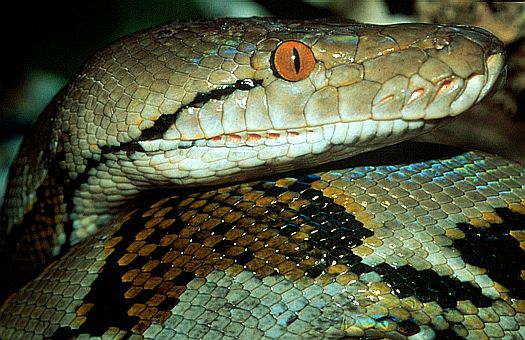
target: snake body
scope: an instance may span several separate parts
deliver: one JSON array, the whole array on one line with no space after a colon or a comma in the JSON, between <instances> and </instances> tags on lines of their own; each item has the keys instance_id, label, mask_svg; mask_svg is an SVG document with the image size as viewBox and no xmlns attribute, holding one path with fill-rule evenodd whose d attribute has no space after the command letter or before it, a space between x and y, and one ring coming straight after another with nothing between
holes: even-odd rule
<instances>
[{"instance_id":1,"label":"snake body","mask_svg":"<svg viewBox=\"0 0 525 340\"><path fill-rule=\"evenodd\" d=\"M53 100L24 142L12 170L2 213L1 246L3 272L13 279L1 282L4 297L31 281L5 301L0 312L0 337L179 337L198 338L390 336L395 338L449 336L519 337L524 335L523 228L525 175L522 167L487 154L469 153L412 163L357 168L216 188L224 185L338 160L408 139L445 122L481 100L497 84L504 67L504 49L498 39L478 28L417 24L374 26L339 19L300 21L251 18L167 24L129 36L95 54L71 83Z\"/></svg>"}]
</instances>

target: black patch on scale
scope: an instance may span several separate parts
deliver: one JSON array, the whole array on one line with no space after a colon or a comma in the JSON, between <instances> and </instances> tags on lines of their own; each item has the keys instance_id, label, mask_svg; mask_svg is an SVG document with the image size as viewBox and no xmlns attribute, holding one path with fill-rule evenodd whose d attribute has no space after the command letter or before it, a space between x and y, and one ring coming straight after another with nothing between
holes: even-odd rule
<instances>
[{"instance_id":1,"label":"black patch on scale","mask_svg":"<svg viewBox=\"0 0 525 340\"><path fill-rule=\"evenodd\" d=\"M436 301L443 308L456 307L458 300L469 300L478 307L489 307L493 300L483 295L480 288L447 276L440 276L432 270L423 270L419 271L408 265L397 268L385 263L380 264L374 267L362 263L362 258L352 253L352 248L361 245L364 239L373 235L372 231L366 228L342 207L334 203L332 199L325 197L321 191L312 189L310 183L318 178L305 176L287 189L301 192L301 198L310 199L310 204L299 210L299 215L308 223L317 227L316 231L311 233L309 240L312 253L323 254L324 261L318 265L308 270L307 276L315 277L323 273L327 266L334 262L349 265L350 271L359 275L365 273L375 271L391 286L393 291L399 298L415 296L422 302ZM282 230L281 234L289 235L294 226L288 223L276 230ZM279 221L277 219L275 226L280 227Z\"/></svg>"},{"instance_id":2,"label":"black patch on scale","mask_svg":"<svg viewBox=\"0 0 525 340\"><path fill-rule=\"evenodd\" d=\"M325 197L321 191L313 189L310 184L320 178L314 175L302 177L288 188L268 187L263 181L252 188L264 192L266 196L278 196L287 191L295 191L301 193L301 198L308 199L308 204L297 211L293 210L295 218L279 218L279 213L289 208L287 204L278 201L268 207L269 228L284 236L290 236L295 232L300 230L301 223L306 223L317 228L310 233L306 248L289 256L298 263L307 256L313 256L322 260L317 265L305 271L307 276L316 277L324 272L333 262L348 264L350 271L359 275L375 271L392 287L392 291L400 298L414 296L422 302L434 301L444 308L455 308L458 301L468 300L478 307L487 307L492 305L493 300L483 295L480 288L447 276L440 276L432 270L418 270L408 265L397 268L385 263L373 266L363 263L361 258L352 252L353 248L362 244L364 239L373 235L373 231L366 228L342 207L334 203L333 199ZM126 252L126 248L134 241L134 237L151 217L141 218L141 211L131 217L113 237L121 235L122 239L107 260L107 264L93 284L91 292L84 298L84 303L93 303L93 307L86 315L86 321L78 331L94 335L101 335L110 327L118 327L122 329L131 329L140 319L127 315L128 309L135 303L146 303L153 294L162 292L144 289L134 299L125 299L124 294L133 284L121 281L121 277L132 268L139 268L150 259L157 259L170 250L160 246L148 256L139 256L127 266L118 266L118 259ZM504 209L497 212L504 220L505 227L493 228L491 233L481 235L471 232L467 226L460 226L466 235L464 243L468 241L469 249L481 246L487 247L484 242L488 242L492 249L496 244L489 243L499 240L505 243L497 244L499 248L512 247L514 254L524 254L518 244L509 239L508 230L523 230L523 217ZM177 234L187 227L187 223L181 221L180 217L186 210L173 209L166 214L164 218L174 218L175 222L169 228L170 234ZM255 257L253 252L249 248L233 258L237 264L245 264ZM223 234L237 227L235 223L223 222L212 229L215 234ZM183 272L172 281L179 285L185 285L196 276L191 272ZM214 252L223 254L233 245L231 241L225 240L214 245ZM417 334L420 327L408 319L403 325L406 335ZM179 301L177 297L171 297L162 302L162 310L170 311ZM161 277L172 267L162 264L153 269L152 275ZM168 230L157 229L148 238L148 242L159 240L166 234ZM454 338L454 331L442 331L439 335L445 338ZM517 293L517 283L506 281L513 294ZM169 202L170 206L178 206L180 200L174 198ZM227 205L224 201L210 198L210 202L217 202ZM496 255L497 259L507 260L506 256ZM201 241L196 232L194 240ZM513 271L511 277L517 281Z\"/></svg>"},{"instance_id":3,"label":"black patch on scale","mask_svg":"<svg viewBox=\"0 0 525 340\"><path fill-rule=\"evenodd\" d=\"M80 333L77 329L73 330L71 327L67 326L68 327L60 327L55 331L51 337L51 339L56 340L61 340L76 339L80 334Z\"/></svg>"},{"instance_id":4,"label":"black patch on scale","mask_svg":"<svg viewBox=\"0 0 525 340\"><path fill-rule=\"evenodd\" d=\"M510 231L523 231L525 228L525 216L511 211L507 208L499 208L494 210L502 219L504 223L496 224L492 224L490 227L484 228L475 227L466 223L459 223L458 227L466 236L462 239L454 240L454 247L459 250L464 261L469 264L487 269L487 275L494 281L499 283L508 289L510 297L521 300L525 299L525 282L521 276L521 272L525 270L525 251L520 247L520 243L517 239L510 235Z\"/></svg>"},{"instance_id":5,"label":"black patch on scale","mask_svg":"<svg viewBox=\"0 0 525 340\"><path fill-rule=\"evenodd\" d=\"M425 270L419 271L408 265L397 268L385 263L380 264L374 267L362 263L362 258L351 252L354 247L361 245L364 239L373 235L372 231L366 228L342 207L334 203L333 199L323 196L323 192L311 188L311 183L319 178L314 175L301 177L297 182L284 189L300 192L303 199L308 199L310 203L298 211L298 216L302 217L302 221L318 228L309 235L307 254L323 258L319 264L307 270L306 274L311 277L316 277L324 273L327 267L334 263L346 264L350 267L350 271L359 275L365 273L375 271L391 286L394 293L400 298L415 296L422 302L436 301L443 308L456 307L458 300L469 300L478 307L489 307L493 300L483 295L480 288L447 276L440 276L432 270ZM282 235L287 236L294 232L299 230L299 226L291 224L288 220L284 221L276 219L272 226ZM279 189L272 187L273 194L279 194ZM277 202L274 209L282 209L281 204ZM301 254L295 261L300 262L305 254ZM262 187L253 190L266 190Z\"/></svg>"},{"instance_id":6,"label":"black patch on scale","mask_svg":"<svg viewBox=\"0 0 525 340\"><path fill-rule=\"evenodd\" d=\"M469 224L461 223L457 225L465 234L465 238L454 241L454 247L460 251L465 262L486 269L489 276L509 290L509 295L514 299L525 299L525 283L521 277L521 271L525 269L525 253L516 239L509 234L513 230L519 231L525 229L525 216L513 212L505 208L496 209L496 213L503 219L504 223L492 225L487 228L477 228ZM441 276L431 270L418 271L412 267L407 265L397 268L384 263L374 267L358 262L351 270L357 274L367 273L374 271L381 275L384 280L391 285L394 292L399 298L415 296L422 302L436 301L442 308L455 308L459 300L469 300L477 307L488 307L492 305L492 299L482 294L481 289L469 283L460 281L451 277Z\"/></svg>"},{"instance_id":7,"label":"black patch on scale","mask_svg":"<svg viewBox=\"0 0 525 340\"><path fill-rule=\"evenodd\" d=\"M406 336L409 336L414 335L420 332L420 327L415 323L409 320L398 321L398 326L397 331L402 334Z\"/></svg>"},{"instance_id":8,"label":"black patch on scale","mask_svg":"<svg viewBox=\"0 0 525 340\"><path fill-rule=\"evenodd\" d=\"M94 305L85 315L86 321L78 330L79 334L101 335L111 327L130 330L141 320L136 316L128 316L127 311L136 303L146 303L153 294L164 294L158 290L161 285L149 290L144 289L135 297L126 300L125 293L133 286L133 282L122 282L121 277L131 269L140 268L151 259L159 259L172 248L157 246L157 249L147 256L138 256L127 265L120 266L117 261L127 252L127 248L135 241L135 236L152 217L142 217L143 211L137 211L112 237L123 237L106 260L106 264L95 281L91 284L91 290L83 300L83 304L90 303ZM306 273L310 276L315 276L317 271L321 272L334 261L341 263L359 263L360 259L349 250L360 244L365 237L373 234L343 208L335 204L332 199L322 196L322 192L308 188L317 177L305 176L293 186L302 188L302 194L311 198L310 204L299 211L292 211L298 216L311 225L315 225L318 229L309 239L308 254L319 255L320 251L327 254L324 261L327 265L322 264ZM165 214L163 218L176 220L168 229L157 228L146 240L149 243L155 243L167 234L178 234L189 225L180 219L186 213L186 209L173 209ZM289 234L291 229L299 228L284 219L272 219L269 227L280 234ZM232 257L235 263L243 265L255 258L255 254L247 246L242 253ZM171 281L180 286L185 286L196 277L195 272L183 272ZM233 229L240 228L234 223L223 222L212 229L214 234L224 234ZM232 241L224 240L212 247L214 252L225 255L227 250L234 245ZM179 298L168 298L158 306L159 310L169 311L178 304ZM151 271L152 276L161 277L172 268L170 264L161 264ZM286 191L274 186L267 189L262 183L253 187L254 190L268 191L273 194ZM284 203L270 205L268 214L277 213L290 208ZM172 198L169 202L170 206L177 207L183 198ZM295 256L297 261L302 260L307 252L300 251ZM219 202L224 206L229 205L221 200L209 197L209 202ZM200 242L198 230L190 237L196 242ZM67 335L65 328L59 331Z\"/></svg>"},{"instance_id":9,"label":"black patch on scale","mask_svg":"<svg viewBox=\"0 0 525 340\"><path fill-rule=\"evenodd\" d=\"M148 261L153 258L160 259L161 255L169 251L166 247L158 246L156 250L147 256L138 256L128 265L119 265L118 260L127 252L127 248L135 241L135 235L142 230L149 217L141 217L142 212L137 212L111 237L122 237L121 241L113 248L113 252L109 255L101 272L91 286L91 291L83 298L83 303L92 303L93 307L85 314L86 320L78 330L80 334L85 333L95 336L100 336L111 327L117 327L124 330L131 330L141 319L137 316L131 316L126 313L136 303L145 303L161 288L149 289L143 289L134 298L125 298L125 293L133 286L133 282L122 282L122 276L130 270L135 268L139 269ZM194 273L182 271L173 281L177 285L185 285L195 277ZM167 297L158 307L169 311L180 301L176 298ZM151 272L152 276L161 276L169 270L171 266L161 264ZM162 237L166 231L157 228L148 241L153 241ZM181 224L174 228L183 228Z\"/></svg>"},{"instance_id":10,"label":"black patch on scale","mask_svg":"<svg viewBox=\"0 0 525 340\"><path fill-rule=\"evenodd\" d=\"M435 333L435 339L446 340L461 340L465 338L458 335L451 329L446 329L440 330L433 328L433 329Z\"/></svg>"},{"instance_id":11,"label":"black patch on scale","mask_svg":"<svg viewBox=\"0 0 525 340\"><path fill-rule=\"evenodd\" d=\"M362 264L351 269L357 274L360 274L375 271L392 287L392 291L400 298L414 296L423 302L429 302L434 301L439 304L442 308L453 308L457 306L457 302L463 300L470 300L477 307L488 307L492 305L492 299L483 295L480 288L465 282L446 276L440 276L432 270L423 270L419 271L408 265L406 265L396 268L386 263L383 263L373 267Z\"/></svg>"},{"instance_id":12,"label":"black patch on scale","mask_svg":"<svg viewBox=\"0 0 525 340\"><path fill-rule=\"evenodd\" d=\"M334 263L345 264L351 267L357 263L361 262L361 258L353 253L352 249L362 244L364 239L373 235L372 231L364 227L362 223L356 220L355 216L345 211L344 207L334 203L333 199L323 196L320 191L312 189L307 189L302 194L312 202L309 205L299 210L299 215L309 219L308 223L318 228L310 234L309 241L315 249L321 249L325 252L324 257L325 262L328 266Z\"/></svg>"},{"instance_id":13,"label":"black patch on scale","mask_svg":"<svg viewBox=\"0 0 525 340\"><path fill-rule=\"evenodd\" d=\"M407 265L397 268L384 263L374 267L362 263L362 258L352 253L352 248L361 245L364 239L373 235L372 231L366 228L342 207L334 203L332 199L324 196L322 192L311 188L310 183L318 179L311 176L305 176L287 189L301 192L301 198L310 199L310 204L299 210L299 215L308 223L317 227L316 231L311 233L309 240L313 253L323 252L323 262L307 271L308 276L315 277L323 273L327 266L334 262L348 265L351 271L357 274L361 274L374 271L381 275L385 281L391 285L394 292L400 298L414 296L424 302L435 301L444 308L456 306L458 300L471 300L477 307L486 307L492 305L492 300L481 293L481 289L468 283L464 283L450 277L440 276L432 270L426 270L418 271L412 267ZM289 235L294 226L289 224L279 229L281 234ZM279 226L278 220L275 225Z\"/></svg>"},{"instance_id":14,"label":"black patch on scale","mask_svg":"<svg viewBox=\"0 0 525 340\"><path fill-rule=\"evenodd\" d=\"M341 206L335 203L332 198L324 196L322 192L311 187L311 183L321 179L317 174L298 177L295 183L287 187L282 188L275 186L265 189L262 183L252 189L264 191L266 196L276 196L287 191L294 191L300 193L300 198L308 200L309 204L294 212L300 222L294 223L294 219L287 219L277 218L272 221L272 230L277 231L280 235L289 237L294 233L300 231L300 224L305 223L316 228L310 232L307 244L307 248L295 255L289 255L295 262L300 263L306 255L320 259L319 263L305 271L306 275L314 278L324 273L327 268L334 263L343 264L350 266L360 263L362 259L353 253L352 249L362 244L365 238L373 235L372 231L364 227L362 223L356 220L354 215L348 212ZM276 201L269 209L276 212L289 209L287 205Z\"/></svg>"},{"instance_id":15,"label":"black patch on scale","mask_svg":"<svg viewBox=\"0 0 525 340\"><path fill-rule=\"evenodd\" d=\"M82 184L87 183L89 176L89 172L101 164L105 164L108 159L105 155L124 151L128 153L139 152L146 152L138 142L160 138L174 124L178 116L183 110L194 107L199 108L211 100L220 100L238 90L244 91L248 91L262 84L262 80L252 79L237 80L234 84L222 86L207 93L199 92L189 104L180 107L174 114L168 115L161 115L154 123L152 127L142 130L140 138L131 142L123 143L118 146L111 146L105 145L101 147L100 159L87 158L85 168L83 172L78 174L76 178L71 180L69 184L64 186L64 200L67 204L67 217L71 216L73 205L72 201L75 191L79 189ZM66 236L66 241L61 250L61 254L69 249L71 236L73 230L72 221L67 221L64 228ZM61 144L69 143L69 136L66 131L62 136ZM68 178L67 172L64 170L58 178ZM65 160L65 153L59 155L59 162Z\"/></svg>"}]
</instances>

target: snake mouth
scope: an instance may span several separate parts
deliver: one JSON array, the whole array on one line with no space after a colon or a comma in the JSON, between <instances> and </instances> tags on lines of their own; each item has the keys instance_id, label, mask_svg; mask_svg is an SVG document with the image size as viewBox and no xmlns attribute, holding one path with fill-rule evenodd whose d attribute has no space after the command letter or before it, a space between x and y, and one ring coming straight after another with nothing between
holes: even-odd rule
<instances>
[{"instance_id":1,"label":"snake mouth","mask_svg":"<svg viewBox=\"0 0 525 340\"><path fill-rule=\"evenodd\" d=\"M368 120L356 122L329 124L300 130L296 129L292 130L257 132L247 132L224 135L215 138L190 141L167 141L153 140L139 142L144 151L129 155L130 159L137 164L148 164L149 168L156 169L154 174L145 173L141 175L147 180L151 178L158 180L160 175L165 179L164 185L185 185L216 184L289 171L298 168L309 167L343 159L368 151L376 149L412 138L434 127L444 120L412 121L397 119L385 121Z\"/></svg>"},{"instance_id":2,"label":"snake mouth","mask_svg":"<svg viewBox=\"0 0 525 340\"><path fill-rule=\"evenodd\" d=\"M219 135L207 139L185 140L156 140L140 141L139 144L146 153L165 152L188 149L195 147L214 149L221 148L230 149L241 148L245 150L249 149L258 152L266 148L279 147L283 150L286 145L286 154L291 157L309 153L315 154L323 152L327 145L343 145L360 147L365 145L388 144L420 134L442 123L444 119L422 120L411 120L395 119L393 120L368 120L348 122L341 122L299 129L258 131L248 131Z\"/></svg>"},{"instance_id":3,"label":"snake mouth","mask_svg":"<svg viewBox=\"0 0 525 340\"><path fill-rule=\"evenodd\" d=\"M407 120L428 120L455 117L479 102L502 85L505 79L506 68L505 63L505 54L502 52L493 54L485 58L483 68L466 76L462 76L450 71L450 75L433 80L429 77L416 74L408 78L401 76L397 76L387 81L373 98L370 118L380 120L401 118ZM346 106L351 113L354 105L350 96L339 105ZM441 64L437 61L435 64L429 63L434 67Z\"/></svg>"}]
</instances>

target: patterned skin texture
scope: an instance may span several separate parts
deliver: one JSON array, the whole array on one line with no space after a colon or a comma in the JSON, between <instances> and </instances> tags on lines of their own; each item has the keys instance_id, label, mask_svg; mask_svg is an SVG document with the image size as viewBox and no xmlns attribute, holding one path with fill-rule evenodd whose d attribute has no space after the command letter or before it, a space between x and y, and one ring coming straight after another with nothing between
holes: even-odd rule
<instances>
[{"instance_id":1,"label":"patterned skin texture","mask_svg":"<svg viewBox=\"0 0 525 340\"><path fill-rule=\"evenodd\" d=\"M442 308L454 308L460 299L471 301L478 309L502 300L517 314L521 310L501 294L519 291L497 280L487 283L460 276L452 265L440 272L440 262L422 254L411 262L390 261L404 256L381 247L385 235L376 234L377 221L359 219L359 215L322 190L312 196L282 184L228 188L195 195L211 198L224 193L226 200L198 198L206 210L184 210L184 202L194 196L165 197L148 208L143 201L151 189L174 189L175 193L204 185L209 186L321 164L405 140L443 123L482 99L497 82L504 65L504 47L495 37L477 28L417 24L384 26L357 24L345 20L285 21L262 19L223 19L214 21L164 25L126 38L97 53L69 86L60 93L41 116L33 133L25 139L12 173L2 212L0 239L3 272L14 279L1 282L4 296L35 276L53 255L70 254L49 266L35 281L5 302L1 319L6 338L25 330L36 336L135 334L155 337L160 331L197 337L220 335L280 336L285 332L307 336L357 336L368 329L379 334L431 334L447 327L402 314L357 309L349 314L330 314L341 299L355 282L383 284L385 296L414 297L420 302L435 302ZM242 295L255 292L248 286L231 301L207 284L222 279L232 284L220 283L226 292L253 279L273 292L279 282L296 287L289 293L291 300L261 302L263 291L247 300L236 316L217 315L220 307L234 311ZM308 329L294 322L313 299L303 295L312 284L326 293L315 308L332 320ZM418 291L420 282L405 281L400 289L394 276L409 278L425 272L425 280L463 292L448 298ZM485 227L497 219L496 207L518 214L523 203L501 199L504 203L473 209L483 214L479 225ZM257 196L266 187L283 192L262 196L261 209L227 200L244 192ZM513 172L513 197L523 198L520 168L506 164ZM223 299L193 303L201 312L183 310L190 293L202 299L207 295ZM275 207L279 223L268 223L274 196L284 194L289 200ZM212 317L213 311L218 319L176 326L178 318ZM340 223L323 231L314 228L332 213ZM154 210L158 206L176 212L177 216L166 220ZM461 233L430 242L439 250ZM135 213L114 221L133 205L139 206ZM419 196L414 207L399 205L417 217ZM242 315L258 308L257 322ZM490 188L496 197L504 195L500 187ZM332 199L319 205L313 204L320 196ZM307 187L317 181L292 180ZM471 325L465 325L455 333L469 333ZM342 189L327 179L328 190ZM438 217L435 228L449 228ZM409 254L416 251L403 243L402 249ZM396 219L401 210L384 213ZM466 223L479 214L470 210ZM341 176L354 176L352 170L344 170ZM469 226L455 226L466 235ZM308 309L306 317L315 318L316 313ZM301 211L306 199L312 207ZM231 215L232 205L242 209ZM272 297L285 298L285 290ZM365 172L365 182L375 175ZM417 287L409 294L405 286ZM62 286L50 284L55 278ZM453 202L455 193L446 193ZM369 237L376 243L363 243ZM447 222L457 220L441 216ZM428 225L418 220L424 230Z\"/></svg>"},{"instance_id":2,"label":"patterned skin texture","mask_svg":"<svg viewBox=\"0 0 525 340\"><path fill-rule=\"evenodd\" d=\"M103 336L109 338L125 338L134 334L147 338L275 338L287 335L292 338L384 337L402 339L415 334L424 338L465 337L473 339L524 337L525 298L523 274L525 267L525 168L488 154L459 152L454 157L408 163L358 167L266 181L252 182L179 196L165 195L131 212L108 230L104 230L75 247L7 301L0 311L0 337L5 338ZM414 147L402 145L401 152L414 152ZM428 154L434 148L417 146Z\"/></svg>"}]
</instances>

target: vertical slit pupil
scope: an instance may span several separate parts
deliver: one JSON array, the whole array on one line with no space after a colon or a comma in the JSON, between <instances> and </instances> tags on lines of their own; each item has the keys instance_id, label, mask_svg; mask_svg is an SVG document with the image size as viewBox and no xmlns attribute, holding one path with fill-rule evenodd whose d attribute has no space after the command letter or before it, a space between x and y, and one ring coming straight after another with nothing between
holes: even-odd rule
<instances>
[{"instance_id":1,"label":"vertical slit pupil","mask_svg":"<svg viewBox=\"0 0 525 340\"><path fill-rule=\"evenodd\" d=\"M299 53L295 47L293 49L293 54L292 58L293 60L296 73L299 73L300 69L300 60Z\"/></svg>"}]
</instances>

